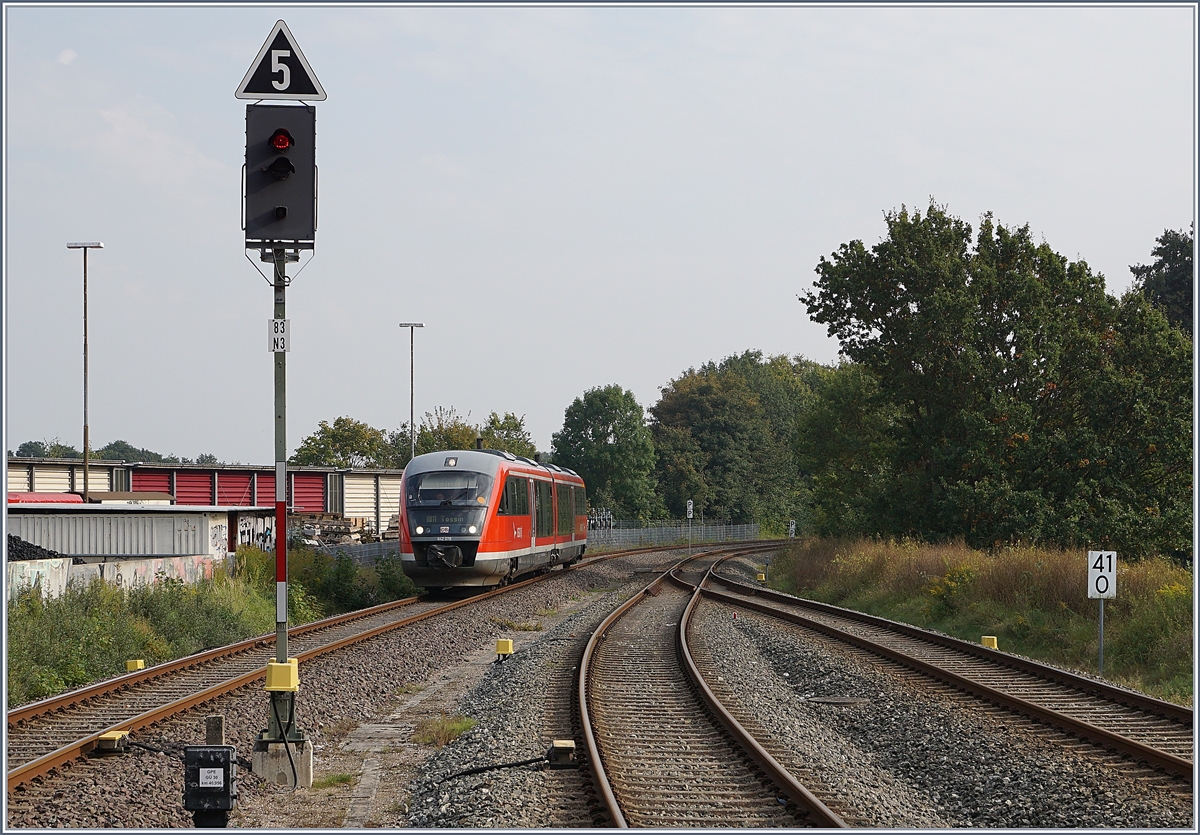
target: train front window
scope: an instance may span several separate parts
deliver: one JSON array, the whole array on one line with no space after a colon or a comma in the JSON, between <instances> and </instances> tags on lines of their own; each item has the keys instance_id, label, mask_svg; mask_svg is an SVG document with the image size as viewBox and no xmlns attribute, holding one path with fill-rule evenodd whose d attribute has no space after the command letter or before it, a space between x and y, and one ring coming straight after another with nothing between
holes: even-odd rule
<instances>
[{"instance_id":1,"label":"train front window","mask_svg":"<svg viewBox=\"0 0 1200 835\"><path fill-rule=\"evenodd\" d=\"M482 473L466 471L432 471L410 475L405 481L406 501L409 508L454 507L472 507L485 506L489 500L493 482L492 477Z\"/></svg>"}]
</instances>

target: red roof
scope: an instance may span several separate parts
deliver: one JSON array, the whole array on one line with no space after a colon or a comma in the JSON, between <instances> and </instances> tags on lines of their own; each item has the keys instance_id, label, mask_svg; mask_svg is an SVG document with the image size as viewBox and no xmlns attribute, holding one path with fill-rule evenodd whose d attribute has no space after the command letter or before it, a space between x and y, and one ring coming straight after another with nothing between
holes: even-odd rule
<instances>
[{"instance_id":1,"label":"red roof","mask_svg":"<svg viewBox=\"0 0 1200 835\"><path fill-rule=\"evenodd\" d=\"M8 503L84 503L83 497L77 494L67 493L23 492L8 492Z\"/></svg>"}]
</instances>

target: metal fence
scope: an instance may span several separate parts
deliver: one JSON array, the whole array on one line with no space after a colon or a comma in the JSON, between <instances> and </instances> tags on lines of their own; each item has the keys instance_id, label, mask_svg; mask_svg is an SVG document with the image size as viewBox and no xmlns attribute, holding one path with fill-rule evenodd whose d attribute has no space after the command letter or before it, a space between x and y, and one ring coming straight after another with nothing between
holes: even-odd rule
<instances>
[{"instance_id":1,"label":"metal fence","mask_svg":"<svg viewBox=\"0 0 1200 835\"><path fill-rule=\"evenodd\" d=\"M689 527L686 520L672 520L652 522L642 528L635 522L617 520L599 523L594 527L589 526L588 545L621 548L676 544L685 545L689 542ZM756 540L760 538L760 526L756 524L734 525L733 524L692 524L690 531L690 542L696 543L726 542ZM322 546L321 550L332 555L343 552L359 565L371 565L380 557L400 554L397 540L391 540L365 544Z\"/></svg>"},{"instance_id":2,"label":"metal fence","mask_svg":"<svg viewBox=\"0 0 1200 835\"><path fill-rule=\"evenodd\" d=\"M387 540L378 542L354 545L332 545L322 546L320 550L333 556L343 552L359 565L373 565L376 559L389 555L399 557L399 544L397 540Z\"/></svg>"},{"instance_id":3,"label":"metal fence","mask_svg":"<svg viewBox=\"0 0 1200 835\"><path fill-rule=\"evenodd\" d=\"M601 523L594 527L589 527L588 536L589 544L620 548L673 544L686 544L689 540L693 543L702 543L756 540L760 538L760 526L756 524L735 525L727 524L694 524L689 528L686 520L673 520L662 522L652 522L643 528L631 522L614 521L608 524Z\"/></svg>"}]
</instances>

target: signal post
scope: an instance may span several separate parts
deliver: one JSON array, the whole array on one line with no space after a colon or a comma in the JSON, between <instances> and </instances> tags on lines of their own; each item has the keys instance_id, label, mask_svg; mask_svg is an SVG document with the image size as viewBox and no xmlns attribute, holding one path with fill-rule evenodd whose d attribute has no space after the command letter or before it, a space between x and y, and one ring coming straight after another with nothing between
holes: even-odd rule
<instances>
[{"instance_id":1,"label":"signal post","mask_svg":"<svg viewBox=\"0 0 1200 835\"><path fill-rule=\"evenodd\" d=\"M267 727L255 740L252 762L253 772L275 784L312 788L312 743L297 721L299 679L297 659L288 656L287 466L286 417L286 354L291 348L291 326L286 314L287 264L298 262L301 250L314 251L317 210L317 176L315 156L315 107L303 102L323 99L327 97L282 19L274 27L234 96L243 100L291 100L296 104L248 104L246 111L246 161L244 171L243 225L246 249L258 249L261 261L272 264L273 317L268 321L268 346L274 359L276 613L276 659L268 663L265 689L268 693Z\"/></svg>"}]
</instances>

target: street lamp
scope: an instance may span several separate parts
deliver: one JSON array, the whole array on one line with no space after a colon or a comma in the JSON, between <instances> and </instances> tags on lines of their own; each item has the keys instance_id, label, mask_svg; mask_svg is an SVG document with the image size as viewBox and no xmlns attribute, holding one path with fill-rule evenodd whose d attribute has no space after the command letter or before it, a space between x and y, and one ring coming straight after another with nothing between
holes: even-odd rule
<instances>
[{"instance_id":1,"label":"street lamp","mask_svg":"<svg viewBox=\"0 0 1200 835\"><path fill-rule=\"evenodd\" d=\"M414 412L414 340L415 328L423 328L425 324L416 322L408 322L404 323L399 323L399 327L406 327L410 329L410 434L411 448L410 459L415 457L415 435Z\"/></svg>"},{"instance_id":2,"label":"street lamp","mask_svg":"<svg viewBox=\"0 0 1200 835\"><path fill-rule=\"evenodd\" d=\"M84 497L85 503L90 501L88 465L89 459L88 393L88 324L87 301L87 272L88 250L93 248L98 249L103 248L103 242L73 242L66 245L70 249L83 249L83 392L84 396L83 425L83 453Z\"/></svg>"}]
</instances>

